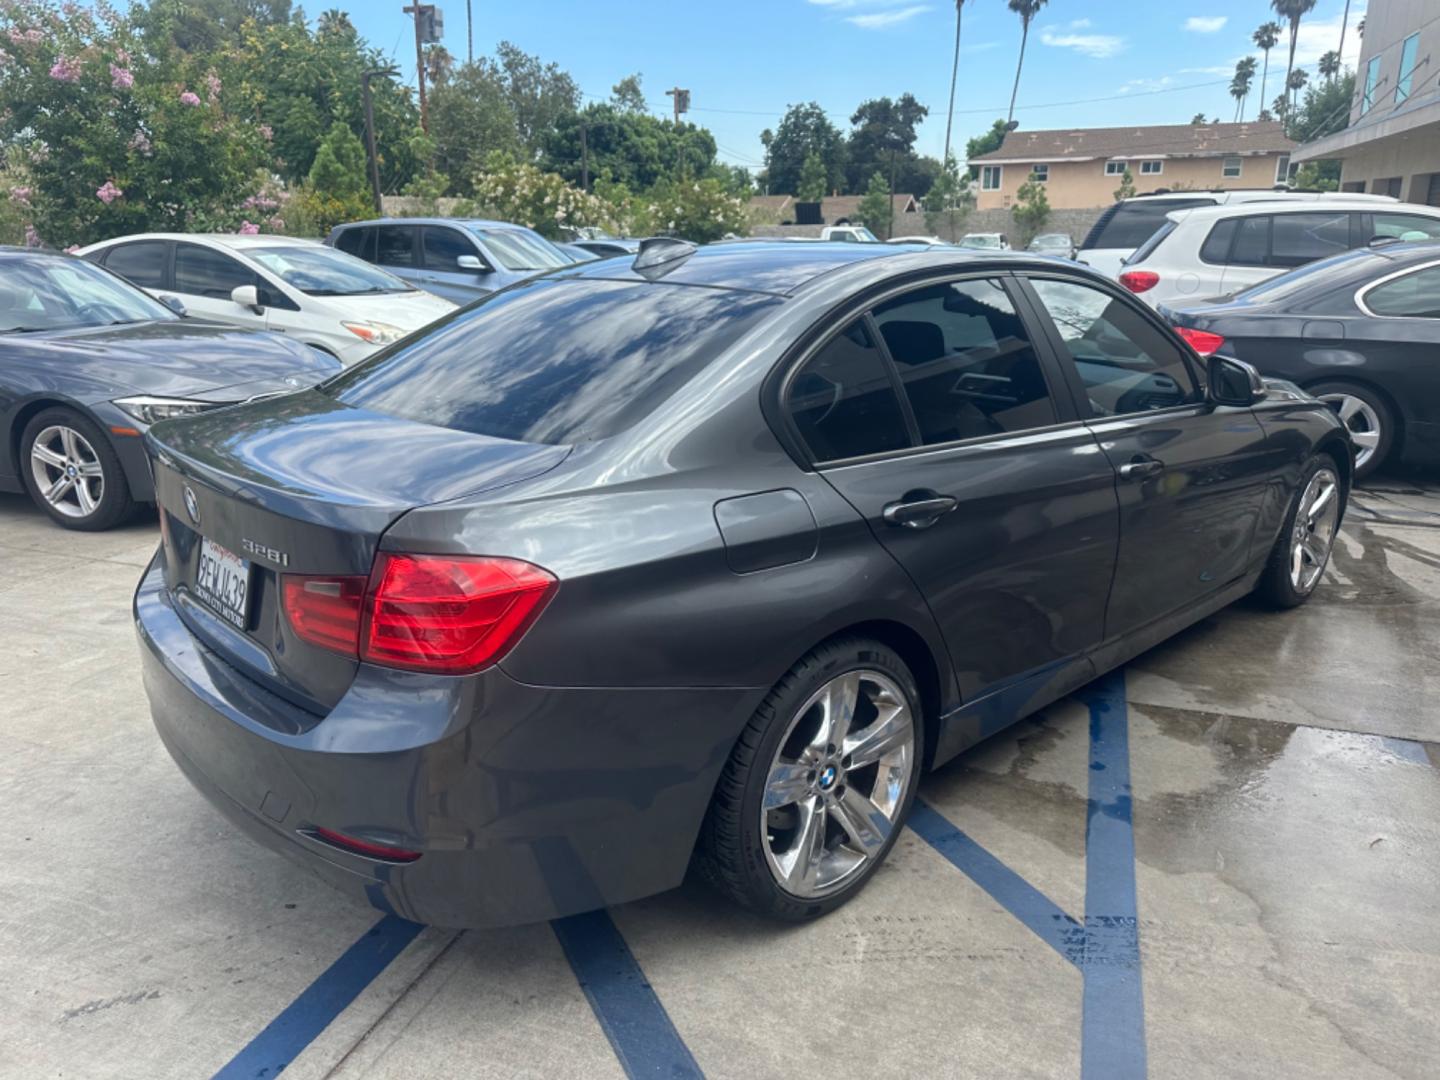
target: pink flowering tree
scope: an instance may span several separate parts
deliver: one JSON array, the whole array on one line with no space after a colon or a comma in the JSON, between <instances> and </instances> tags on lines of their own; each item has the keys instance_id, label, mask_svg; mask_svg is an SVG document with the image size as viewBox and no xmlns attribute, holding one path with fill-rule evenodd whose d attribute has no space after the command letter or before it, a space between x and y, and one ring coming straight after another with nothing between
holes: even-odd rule
<instances>
[{"instance_id":1,"label":"pink flowering tree","mask_svg":"<svg viewBox=\"0 0 1440 1080\"><path fill-rule=\"evenodd\" d=\"M24 163L27 177L20 196L12 188L8 197L42 241L58 247L138 231L172 229L236 230L250 212L241 207L245 199L256 192L269 151L256 125L226 113L222 81L203 59L177 50L146 49L133 13L121 13L108 4L55 6L40 0L8 0L0 5L0 105L0 137Z\"/></svg>"}]
</instances>

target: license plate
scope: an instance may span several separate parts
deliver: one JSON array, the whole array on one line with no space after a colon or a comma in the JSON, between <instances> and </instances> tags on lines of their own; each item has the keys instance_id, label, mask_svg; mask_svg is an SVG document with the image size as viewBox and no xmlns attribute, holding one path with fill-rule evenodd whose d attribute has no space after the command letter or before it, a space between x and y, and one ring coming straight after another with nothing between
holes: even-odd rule
<instances>
[{"instance_id":1,"label":"license plate","mask_svg":"<svg viewBox=\"0 0 1440 1080\"><path fill-rule=\"evenodd\" d=\"M238 628L245 629L248 610L250 563L220 545L202 536L194 590L196 596Z\"/></svg>"}]
</instances>

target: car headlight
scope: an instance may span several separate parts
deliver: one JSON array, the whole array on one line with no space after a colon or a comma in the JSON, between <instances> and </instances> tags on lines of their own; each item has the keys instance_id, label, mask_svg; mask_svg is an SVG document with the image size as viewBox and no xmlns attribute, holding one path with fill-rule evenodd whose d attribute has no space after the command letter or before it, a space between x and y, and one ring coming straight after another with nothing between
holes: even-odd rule
<instances>
[{"instance_id":1,"label":"car headlight","mask_svg":"<svg viewBox=\"0 0 1440 1080\"><path fill-rule=\"evenodd\" d=\"M379 345L389 344L405 336L406 331L391 324L370 321L356 322L342 321L341 325L350 332L370 344Z\"/></svg>"},{"instance_id":2,"label":"car headlight","mask_svg":"<svg viewBox=\"0 0 1440 1080\"><path fill-rule=\"evenodd\" d=\"M176 417L190 415L218 407L221 403L174 398L145 396L137 396L115 400L114 404L132 417L148 425Z\"/></svg>"}]
</instances>

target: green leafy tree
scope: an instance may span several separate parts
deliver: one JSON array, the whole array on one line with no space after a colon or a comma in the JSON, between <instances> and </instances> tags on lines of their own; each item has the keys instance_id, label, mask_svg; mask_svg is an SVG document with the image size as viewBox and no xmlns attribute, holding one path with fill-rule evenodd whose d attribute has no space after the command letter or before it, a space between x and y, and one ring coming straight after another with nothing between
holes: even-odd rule
<instances>
[{"instance_id":1,"label":"green leafy tree","mask_svg":"<svg viewBox=\"0 0 1440 1080\"><path fill-rule=\"evenodd\" d=\"M917 101L912 94L906 93L896 100L885 97L864 101L850 117L852 128L847 139L848 175L850 190L859 191L876 170L891 177L898 188L902 181L911 182L915 159L913 148L917 135L917 126L928 114L928 109ZM913 192L922 196L925 191Z\"/></svg>"},{"instance_id":2,"label":"green leafy tree","mask_svg":"<svg viewBox=\"0 0 1440 1080\"><path fill-rule=\"evenodd\" d=\"M592 177L605 176L633 191L645 191L659 182L685 176L693 178L708 176L715 165L716 147L713 136L703 128L684 122L679 124L644 113L622 112L610 103L593 103L581 112L561 115L548 135L541 165L576 185L581 181L583 166L581 127L585 127L585 143L588 147L590 173Z\"/></svg>"},{"instance_id":3,"label":"green leafy tree","mask_svg":"<svg viewBox=\"0 0 1440 1080\"><path fill-rule=\"evenodd\" d=\"M876 171L871 176L866 191L859 204L855 216L867 227L874 231L888 231L893 206L889 187L883 173Z\"/></svg>"},{"instance_id":4,"label":"green leafy tree","mask_svg":"<svg viewBox=\"0 0 1440 1080\"><path fill-rule=\"evenodd\" d=\"M496 151L489 156L482 172L473 181L474 203L489 216L527 226L548 237L558 239L569 229L595 226L614 228L614 212L605 200L568 183L558 174L546 172L532 163L516 160L513 155Z\"/></svg>"},{"instance_id":5,"label":"green leafy tree","mask_svg":"<svg viewBox=\"0 0 1440 1080\"><path fill-rule=\"evenodd\" d=\"M951 240L957 239L966 219L975 204L975 196L967 178L963 176L955 157L951 155L923 201L927 229L935 233L945 230Z\"/></svg>"},{"instance_id":6,"label":"green leafy tree","mask_svg":"<svg viewBox=\"0 0 1440 1080\"><path fill-rule=\"evenodd\" d=\"M823 161L818 154L812 152L805 161L796 193L797 199L802 202L819 202L826 195L826 169Z\"/></svg>"},{"instance_id":7,"label":"green leafy tree","mask_svg":"<svg viewBox=\"0 0 1440 1080\"><path fill-rule=\"evenodd\" d=\"M1044 184L1036 181L1033 175L1017 189L1016 203L1011 207L1011 215L1020 231L1022 242L1026 244L1040 231L1048 220L1051 210Z\"/></svg>"},{"instance_id":8,"label":"green leafy tree","mask_svg":"<svg viewBox=\"0 0 1440 1080\"><path fill-rule=\"evenodd\" d=\"M366 176L365 150L357 136L343 122L336 120L318 146L307 181L299 187L289 209L291 229L321 236L339 223L373 215L372 195Z\"/></svg>"},{"instance_id":9,"label":"green leafy tree","mask_svg":"<svg viewBox=\"0 0 1440 1080\"><path fill-rule=\"evenodd\" d=\"M642 114L648 112L648 106L643 91L641 73L635 73L623 78L612 87L611 105L619 112Z\"/></svg>"},{"instance_id":10,"label":"green leafy tree","mask_svg":"<svg viewBox=\"0 0 1440 1080\"><path fill-rule=\"evenodd\" d=\"M1029 27L1033 19L1045 5L1048 0L1007 0L1007 7L1021 17L1022 25L1022 39L1007 120L1013 120L1013 116L1023 62Z\"/></svg>"},{"instance_id":11,"label":"green leafy tree","mask_svg":"<svg viewBox=\"0 0 1440 1080\"><path fill-rule=\"evenodd\" d=\"M1269 51L1278 43L1281 32L1281 27L1273 21L1268 21L1256 29L1252 36L1252 40L1256 47L1262 50L1264 59L1262 71L1262 83L1260 97L1263 106L1268 80L1268 59ZM1262 108L1262 119L1267 118Z\"/></svg>"},{"instance_id":12,"label":"green leafy tree","mask_svg":"<svg viewBox=\"0 0 1440 1080\"><path fill-rule=\"evenodd\" d=\"M1294 69L1294 61L1298 38L1298 30L1303 17L1315 8L1317 0L1271 0L1271 6L1277 15L1289 23L1289 55L1284 86L1291 91L1296 89L1291 82Z\"/></svg>"},{"instance_id":13,"label":"green leafy tree","mask_svg":"<svg viewBox=\"0 0 1440 1080\"><path fill-rule=\"evenodd\" d=\"M1347 72L1337 78L1309 86L1305 89L1303 103L1287 115L1287 135L1298 142L1309 142L1340 131L1348 125L1349 105L1353 98L1355 87L1355 74Z\"/></svg>"},{"instance_id":14,"label":"green leafy tree","mask_svg":"<svg viewBox=\"0 0 1440 1080\"><path fill-rule=\"evenodd\" d=\"M528 54L508 41L502 41L497 47L495 59L476 62L488 64L500 82L514 120L517 139L522 150L533 159L538 159L545 148L548 136L562 117L574 114L579 106L581 93L573 78L553 63L545 63L539 57Z\"/></svg>"},{"instance_id":15,"label":"green leafy tree","mask_svg":"<svg viewBox=\"0 0 1440 1080\"><path fill-rule=\"evenodd\" d=\"M743 200L729 193L720 182L711 177L699 180L664 181L657 185L638 203L637 214L632 227L634 232L676 236L697 243L711 242L732 235L744 235L748 228L747 206Z\"/></svg>"},{"instance_id":16,"label":"green leafy tree","mask_svg":"<svg viewBox=\"0 0 1440 1080\"><path fill-rule=\"evenodd\" d=\"M1007 122L1002 119L996 119L990 129L980 135L968 140L966 146L966 157L969 162L1002 147L1007 133ZM978 178L980 167L976 165L970 165L969 170L972 179Z\"/></svg>"},{"instance_id":17,"label":"green leafy tree","mask_svg":"<svg viewBox=\"0 0 1440 1080\"><path fill-rule=\"evenodd\" d=\"M1328 81L1334 80L1341 70L1341 57L1337 51L1331 50L1320 57L1317 63L1317 67L1322 76Z\"/></svg>"},{"instance_id":18,"label":"green leafy tree","mask_svg":"<svg viewBox=\"0 0 1440 1080\"><path fill-rule=\"evenodd\" d=\"M1308 73L1303 69L1297 69L1291 71L1287 77L1286 85L1290 93L1290 106L1289 111L1292 115L1298 108L1300 91L1305 88L1308 83Z\"/></svg>"},{"instance_id":19,"label":"green leafy tree","mask_svg":"<svg viewBox=\"0 0 1440 1080\"><path fill-rule=\"evenodd\" d=\"M430 92L428 104L431 137L434 141L434 168L452 179L454 192L463 196L471 195L473 179L482 169L489 155L496 152L520 154L521 146L516 123L505 88L492 65L483 63L467 63L456 68Z\"/></svg>"},{"instance_id":20,"label":"green leafy tree","mask_svg":"<svg viewBox=\"0 0 1440 1080\"><path fill-rule=\"evenodd\" d=\"M761 138L766 147L767 182L769 191L778 194L797 194L804 164L811 155L818 156L825 167L825 190L843 190L846 185L846 145L843 135L817 103L809 103L790 106L774 132L763 133Z\"/></svg>"},{"instance_id":21,"label":"green leafy tree","mask_svg":"<svg viewBox=\"0 0 1440 1080\"><path fill-rule=\"evenodd\" d=\"M1302 190L1337 191L1340 183L1341 163L1337 160L1318 161L1306 162L1297 169L1292 182L1295 187Z\"/></svg>"},{"instance_id":22,"label":"green leafy tree","mask_svg":"<svg viewBox=\"0 0 1440 1080\"><path fill-rule=\"evenodd\" d=\"M1236 65L1234 76L1230 85L1229 92L1236 100L1236 107L1235 118L1237 122L1243 119L1245 103L1250 93L1257 64L1253 57L1246 56L1239 60Z\"/></svg>"},{"instance_id":23,"label":"green leafy tree","mask_svg":"<svg viewBox=\"0 0 1440 1080\"><path fill-rule=\"evenodd\" d=\"M1201 126L1205 125L1209 122L1203 112L1195 114L1195 115L1190 122L1191 126Z\"/></svg>"},{"instance_id":24,"label":"green leafy tree","mask_svg":"<svg viewBox=\"0 0 1440 1080\"><path fill-rule=\"evenodd\" d=\"M1133 174L1127 166L1123 171L1120 185L1113 193L1116 202L1135 197L1136 191Z\"/></svg>"}]
</instances>

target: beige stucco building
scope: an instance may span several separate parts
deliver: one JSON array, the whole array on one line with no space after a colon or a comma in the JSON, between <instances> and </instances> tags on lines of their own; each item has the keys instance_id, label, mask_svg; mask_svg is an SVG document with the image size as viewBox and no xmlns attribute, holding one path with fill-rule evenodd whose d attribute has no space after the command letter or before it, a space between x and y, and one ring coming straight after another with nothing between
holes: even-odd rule
<instances>
[{"instance_id":1,"label":"beige stucco building","mask_svg":"<svg viewBox=\"0 0 1440 1080\"><path fill-rule=\"evenodd\" d=\"M1052 209L1087 209L1110 205L1128 168L1137 193L1166 189L1268 188L1286 181L1293 144L1278 122L1075 129L1009 133L1002 148L968 162L980 170L976 183L978 209L1006 208L1015 204L1019 187L1033 176L1044 186Z\"/></svg>"},{"instance_id":2,"label":"beige stucco building","mask_svg":"<svg viewBox=\"0 0 1440 1080\"><path fill-rule=\"evenodd\" d=\"M1440 206L1440 67L1440 0L1372 0L1365 11L1365 31L1348 126L1340 132L1301 146L1294 154L1295 161L1341 160L1341 190L1391 195L1410 202Z\"/></svg>"}]
</instances>

